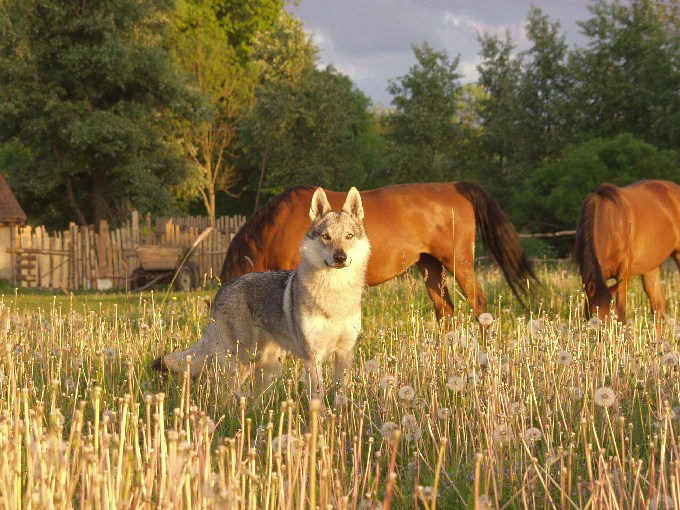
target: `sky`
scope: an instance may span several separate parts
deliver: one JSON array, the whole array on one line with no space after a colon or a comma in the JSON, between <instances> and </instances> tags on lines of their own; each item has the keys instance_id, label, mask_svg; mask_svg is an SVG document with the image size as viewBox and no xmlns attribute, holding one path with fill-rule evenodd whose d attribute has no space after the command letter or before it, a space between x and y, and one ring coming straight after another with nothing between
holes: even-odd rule
<instances>
[{"instance_id":1,"label":"sky","mask_svg":"<svg viewBox=\"0 0 680 510\"><path fill-rule=\"evenodd\" d=\"M532 6L539 7L551 22L560 21L561 31L570 46L582 46L585 41L576 22L591 18L588 7L594 0L316 0L298 0L298 4L289 6L289 11L303 21L306 30L320 49L320 64L324 67L330 63L342 73L350 77L356 86L376 103L389 105L391 97L386 90L389 80L406 75L415 63L412 47L427 42L434 50L447 52L451 60L460 55L458 70L461 74L463 83L476 81L480 47L477 34L483 33L504 37L508 31L520 51L529 47L524 31L528 13Z\"/></svg>"}]
</instances>

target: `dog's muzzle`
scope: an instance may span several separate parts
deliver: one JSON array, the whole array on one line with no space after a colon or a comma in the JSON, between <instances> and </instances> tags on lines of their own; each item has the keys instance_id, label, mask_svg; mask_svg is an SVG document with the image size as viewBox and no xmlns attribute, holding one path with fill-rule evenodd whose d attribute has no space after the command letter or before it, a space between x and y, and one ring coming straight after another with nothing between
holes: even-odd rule
<instances>
[{"instance_id":1,"label":"dog's muzzle","mask_svg":"<svg viewBox=\"0 0 680 510\"><path fill-rule=\"evenodd\" d=\"M338 268L343 268L347 266L347 254L342 250L336 250L333 255L333 264L326 263L329 267Z\"/></svg>"}]
</instances>

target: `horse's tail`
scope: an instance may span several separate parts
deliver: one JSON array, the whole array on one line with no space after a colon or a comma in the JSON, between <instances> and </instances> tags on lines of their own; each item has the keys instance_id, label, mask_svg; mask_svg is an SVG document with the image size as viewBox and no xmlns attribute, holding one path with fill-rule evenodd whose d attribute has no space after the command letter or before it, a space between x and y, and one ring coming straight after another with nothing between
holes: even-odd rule
<instances>
[{"instance_id":1,"label":"horse's tail","mask_svg":"<svg viewBox=\"0 0 680 510\"><path fill-rule=\"evenodd\" d=\"M456 190L462 195L469 200L473 207L477 226L481 233L484 244L495 261L500 267L513 293L519 300L521 304L525 307L522 297L528 294L527 279L539 283L526 256L521 242L514 227L495 199L485 190L480 186L471 182L461 181L456 183Z\"/></svg>"}]
</instances>

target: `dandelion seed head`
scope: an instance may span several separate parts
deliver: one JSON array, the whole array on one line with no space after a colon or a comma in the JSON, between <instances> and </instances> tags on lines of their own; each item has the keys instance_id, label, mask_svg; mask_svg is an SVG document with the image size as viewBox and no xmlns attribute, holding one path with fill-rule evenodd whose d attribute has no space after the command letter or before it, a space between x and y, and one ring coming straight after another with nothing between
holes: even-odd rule
<instances>
[{"instance_id":1,"label":"dandelion seed head","mask_svg":"<svg viewBox=\"0 0 680 510\"><path fill-rule=\"evenodd\" d=\"M589 319L588 324L589 328L593 330L599 330L602 324L601 318L594 316Z\"/></svg>"},{"instance_id":2,"label":"dandelion seed head","mask_svg":"<svg viewBox=\"0 0 680 510\"><path fill-rule=\"evenodd\" d=\"M606 387L600 387L595 390L594 397L594 403L599 406L604 407L610 407L614 404L616 400L616 396L614 391L610 388Z\"/></svg>"},{"instance_id":3,"label":"dandelion seed head","mask_svg":"<svg viewBox=\"0 0 680 510\"><path fill-rule=\"evenodd\" d=\"M492 432L492 436L495 442L500 443L509 443L514 439L514 435L511 428L508 424L503 423L497 426Z\"/></svg>"},{"instance_id":4,"label":"dandelion seed head","mask_svg":"<svg viewBox=\"0 0 680 510\"><path fill-rule=\"evenodd\" d=\"M387 421L382 424L380 431L382 437L390 444L393 442L395 433L399 430L399 425L392 421Z\"/></svg>"},{"instance_id":5,"label":"dandelion seed head","mask_svg":"<svg viewBox=\"0 0 680 510\"><path fill-rule=\"evenodd\" d=\"M343 393L336 393L335 395L334 402L334 406L338 408L345 407L348 403L348 397Z\"/></svg>"},{"instance_id":6,"label":"dandelion seed head","mask_svg":"<svg viewBox=\"0 0 680 510\"><path fill-rule=\"evenodd\" d=\"M542 438L542 434L541 430L535 427L531 427L524 432L524 437L526 441L532 443L538 441Z\"/></svg>"},{"instance_id":7,"label":"dandelion seed head","mask_svg":"<svg viewBox=\"0 0 680 510\"><path fill-rule=\"evenodd\" d=\"M403 416L401 421L404 437L405 440L410 441L419 440L422 436L422 430L417 421L416 417L412 414L408 414Z\"/></svg>"},{"instance_id":8,"label":"dandelion seed head","mask_svg":"<svg viewBox=\"0 0 680 510\"><path fill-rule=\"evenodd\" d=\"M450 411L448 408L444 407L440 407L437 411L437 415L438 419L443 420L445 420L449 415L450 417Z\"/></svg>"},{"instance_id":9,"label":"dandelion seed head","mask_svg":"<svg viewBox=\"0 0 680 510\"><path fill-rule=\"evenodd\" d=\"M397 380L395 376L391 375L384 375L379 382L379 384L380 388L385 390L396 386L396 382Z\"/></svg>"},{"instance_id":10,"label":"dandelion seed head","mask_svg":"<svg viewBox=\"0 0 680 510\"><path fill-rule=\"evenodd\" d=\"M667 352L661 356L661 365L668 367L677 367L679 363L678 357L678 353L674 352Z\"/></svg>"},{"instance_id":11,"label":"dandelion seed head","mask_svg":"<svg viewBox=\"0 0 680 510\"><path fill-rule=\"evenodd\" d=\"M493 322L493 317L490 313L486 312L485 312L481 314L480 315L478 319L479 323L483 326L490 326Z\"/></svg>"},{"instance_id":12,"label":"dandelion seed head","mask_svg":"<svg viewBox=\"0 0 680 510\"><path fill-rule=\"evenodd\" d=\"M491 510L494 508L494 504L490 497L486 495L481 495L477 498L476 507L479 510Z\"/></svg>"},{"instance_id":13,"label":"dandelion seed head","mask_svg":"<svg viewBox=\"0 0 680 510\"><path fill-rule=\"evenodd\" d=\"M573 357L569 352L562 350L557 353L557 364L564 367L568 366L572 363L573 359Z\"/></svg>"},{"instance_id":14,"label":"dandelion seed head","mask_svg":"<svg viewBox=\"0 0 680 510\"><path fill-rule=\"evenodd\" d=\"M411 401L414 399L415 395L415 391L413 387L409 385L405 385L400 388L398 392L398 396L401 400L406 401Z\"/></svg>"},{"instance_id":15,"label":"dandelion seed head","mask_svg":"<svg viewBox=\"0 0 680 510\"><path fill-rule=\"evenodd\" d=\"M466 380L465 376L457 375L452 375L447 382L447 388L455 392L462 392L465 388L466 384Z\"/></svg>"},{"instance_id":16,"label":"dandelion seed head","mask_svg":"<svg viewBox=\"0 0 680 510\"><path fill-rule=\"evenodd\" d=\"M374 359L369 359L371 360L366 360L364 363L363 368L365 372L370 374L377 373L380 369L379 363Z\"/></svg>"},{"instance_id":17,"label":"dandelion seed head","mask_svg":"<svg viewBox=\"0 0 680 510\"><path fill-rule=\"evenodd\" d=\"M110 359L114 359L118 357L118 351L116 348L110 347L103 350L104 356Z\"/></svg>"},{"instance_id":18,"label":"dandelion seed head","mask_svg":"<svg viewBox=\"0 0 680 510\"><path fill-rule=\"evenodd\" d=\"M526 407L524 403L520 401L516 401L511 403L510 403L508 407L508 414L511 416L517 416L523 413L524 412Z\"/></svg>"}]
</instances>

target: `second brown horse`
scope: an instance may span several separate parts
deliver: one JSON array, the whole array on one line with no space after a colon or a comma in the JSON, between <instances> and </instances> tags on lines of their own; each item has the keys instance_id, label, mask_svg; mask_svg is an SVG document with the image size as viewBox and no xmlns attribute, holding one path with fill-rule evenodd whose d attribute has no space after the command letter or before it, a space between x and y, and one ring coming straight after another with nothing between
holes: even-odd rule
<instances>
[{"instance_id":1,"label":"second brown horse","mask_svg":"<svg viewBox=\"0 0 680 510\"><path fill-rule=\"evenodd\" d=\"M366 275L368 285L377 285L395 277L415 264L423 275L438 318L452 315L453 306L444 278L447 270L452 273L477 317L487 310L487 301L474 275L474 249L476 228L480 230L485 246L504 274L512 291L520 301L527 292L527 280L536 280L514 228L498 204L488 192L474 183L462 181L447 183L424 183L395 185L361 192L365 215L365 229L372 246L372 253ZM254 213L242 227L230 244L220 275L223 282L242 274L253 271L294 269L300 261L299 247L309 224L309 206L315 187L298 186L289 189L272 199ZM331 205L336 210L343 204L347 194L325 190Z\"/></svg>"}]
</instances>

